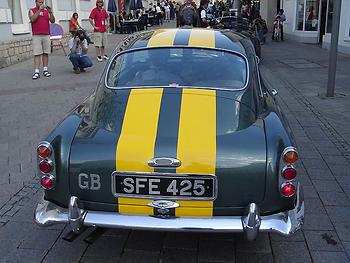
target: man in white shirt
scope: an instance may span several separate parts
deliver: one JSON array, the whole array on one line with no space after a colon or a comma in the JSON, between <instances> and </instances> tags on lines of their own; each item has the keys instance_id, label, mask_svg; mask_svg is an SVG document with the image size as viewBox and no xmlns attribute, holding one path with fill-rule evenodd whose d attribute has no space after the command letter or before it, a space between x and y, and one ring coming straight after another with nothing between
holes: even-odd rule
<instances>
[{"instance_id":1,"label":"man in white shirt","mask_svg":"<svg viewBox=\"0 0 350 263\"><path fill-rule=\"evenodd\" d=\"M72 36L69 41L70 54L68 56L73 65L73 69L74 73L79 74L81 73L79 72L85 72L85 68L91 67L92 66L92 62L88 55L87 56L88 47L88 43L84 36L84 32L81 30L76 30Z\"/></svg>"},{"instance_id":2,"label":"man in white shirt","mask_svg":"<svg viewBox=\"0 0 350 263\"><path fill-rule=\"evenodd\" d=\"M157 24L160 25L164 24L163 23L162 18L162 14L160 4L159 2L156 7L156 8Z\"/></svg>"},{"instance_id":3,"label":"man in white shirt","mask_svg":"<svg viewBox=\"0 0 350 263\"><path fill-rule=\"evenodd\" d=\"M198 9L198 14L200 18L200 27L205 28L209 26L209 24L207 18L207 11L209 1L207 0L201 0L200 3L200 7Z\"/></svg>"}]
</instances>

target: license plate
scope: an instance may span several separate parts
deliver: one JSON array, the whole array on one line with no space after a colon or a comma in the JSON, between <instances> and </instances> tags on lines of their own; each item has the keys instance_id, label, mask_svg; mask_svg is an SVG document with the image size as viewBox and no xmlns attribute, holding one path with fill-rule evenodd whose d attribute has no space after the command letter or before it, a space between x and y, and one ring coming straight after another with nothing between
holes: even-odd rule
<instances>
[{"instance_id":1,"label":"license plate","mask_svg":"<svg viewBox=\"0 0 350 263\"><path fill-rule=\"evenodd\" d=\"M216 197L216 177L212 175L173 174L153 173L137 173L115 172L112 175L112 187L113 194L117 197L158 198L177 199L182 200L186 199L195 200L214 200Z\"/></svg>"}]
</instances>

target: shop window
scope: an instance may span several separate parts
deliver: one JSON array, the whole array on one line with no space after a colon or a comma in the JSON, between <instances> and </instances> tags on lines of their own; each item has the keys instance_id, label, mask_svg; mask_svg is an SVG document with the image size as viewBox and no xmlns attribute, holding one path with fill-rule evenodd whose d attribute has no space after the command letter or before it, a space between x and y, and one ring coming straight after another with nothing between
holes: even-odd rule
<instances>
[{"instance_id":1,"label":"shop window","mask_svg":"<svg viewBox=\"0 0 350 263\"><path fill-rule=\"evenodd\" d=\"M297 3L297 16L296 20L297 26L297 30L303 30L304 13L304 0L298 0Z\"/></svg>"},{"instance_id":2,"label":"shop window","mask_svg":"<svg viewBox=\"0 0 350 263\"><path fill-rule=\"evenodd\" d=\"M304 31L317 31L319 26L319 0L297 0L297 9L296 26L297 30Z\"/></svg>"}]
</instances>

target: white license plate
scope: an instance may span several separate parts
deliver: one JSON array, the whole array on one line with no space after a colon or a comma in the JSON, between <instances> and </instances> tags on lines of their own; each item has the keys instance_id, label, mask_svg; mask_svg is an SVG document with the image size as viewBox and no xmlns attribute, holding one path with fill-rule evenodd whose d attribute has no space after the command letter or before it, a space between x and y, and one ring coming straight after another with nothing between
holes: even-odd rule
<instances>
[{"instance_id":1,"label":"white license plate","mask_svg":"<svg viewBox=\"0 0 350 263\"><path fill-rule=\"evenodd\" d=\"M115 187L113 190L114 195L118 197L158 198L177 199L204 200L214 200L216 196L216 177L211 175L193 175L171 174L144 174L138 173L134 174L126 173L121 173L115 172L112 176L112 183Z\"/></svg>"}]
</instances>

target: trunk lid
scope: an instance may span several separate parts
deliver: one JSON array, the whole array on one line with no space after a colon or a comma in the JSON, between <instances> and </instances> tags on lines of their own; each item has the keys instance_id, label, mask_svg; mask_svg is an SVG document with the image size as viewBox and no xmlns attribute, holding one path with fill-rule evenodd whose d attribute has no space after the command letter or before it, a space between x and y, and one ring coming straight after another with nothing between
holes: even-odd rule
<instances>
[{"instance_id":1,"label":"trunk lid","mask_svg":"<svg viewBox=\"0 0 350 263\"><path fill-rule=\"evenodd\" d=\"M155 209L147 205L155 199L124 198L116 198L112 193L112 174L115 170L122 171L147 173L164 172L176 175L183 174L209 174L217 177L217 197L215 201L186 201L176 200L180 205L175 214L179 216L212 216L214 207L241 207L250 202L260 202L264 199L265 185L266 148L263 121L256 119L253 110L236 99L222 95L219 91L199 89L156 88L158 89L135 89L115 95L117 97L104 112L115 111L113 115L103 114L98 117L99 121L88 121L80 127L73 142L70 160L70 193L85 201L115 204L118 211L122 213L153 214ZM148 166L148 161L156 157L171 157L181 161L181 166L176 168L156 168ZM100 121L102 117L109 120Z\"/></svg>"}]
</instances>

